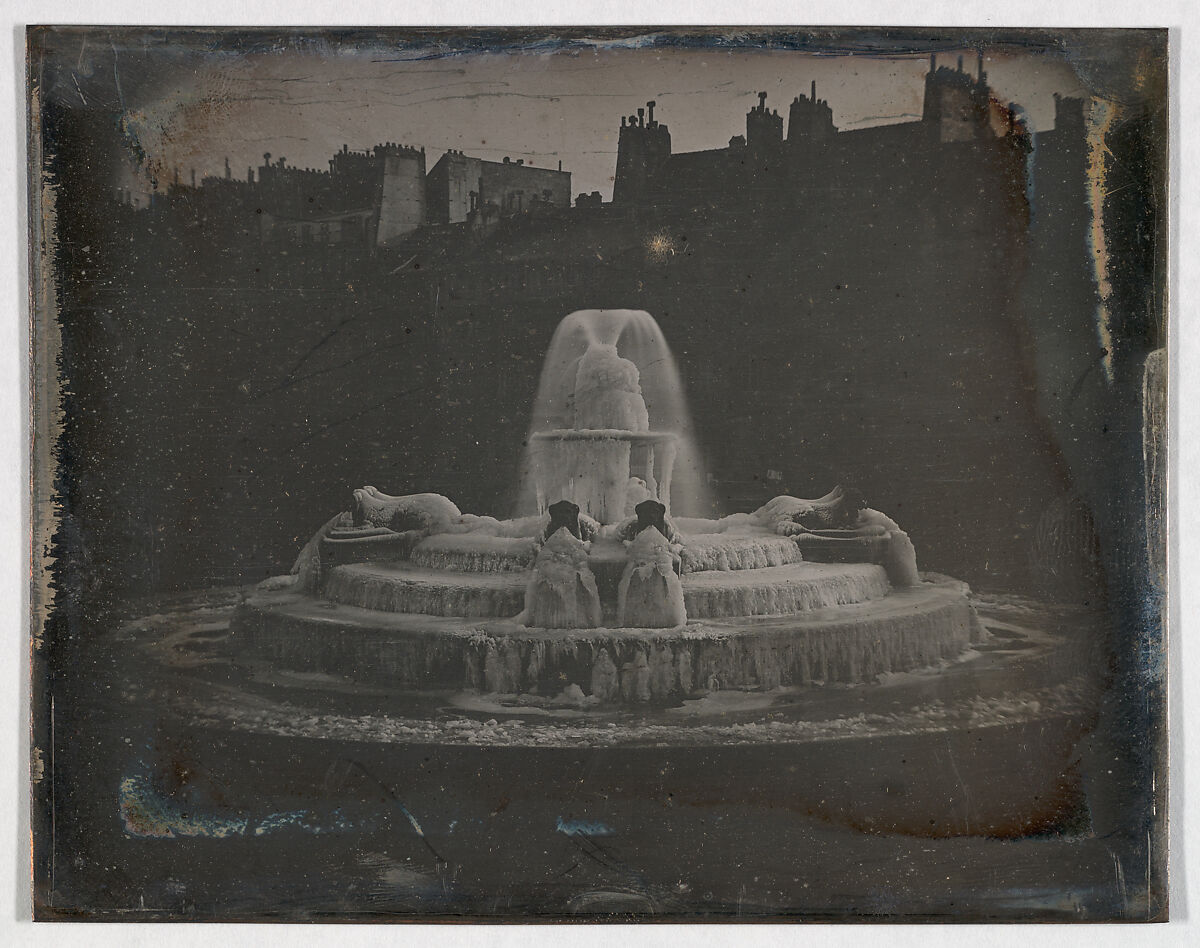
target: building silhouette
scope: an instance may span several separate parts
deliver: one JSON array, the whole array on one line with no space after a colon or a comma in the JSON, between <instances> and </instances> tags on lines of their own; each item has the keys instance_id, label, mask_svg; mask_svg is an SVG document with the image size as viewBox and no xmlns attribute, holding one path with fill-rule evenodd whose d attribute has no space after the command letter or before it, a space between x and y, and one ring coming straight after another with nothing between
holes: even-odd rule
<instances>
[{"instance_id":1,"label":"building silhouette","mask_svg":"<svg viewBox=\"0 0 1200 948\"><path fill-rule=\"evenodd\" d=\"M194 170L188 183L181 183L177 169L164 194L152 194L151 210L190 222L230 239L239 238L267 245L331 246L373 249L388 247L427 225L463 223L474 215L495 219L518 214L544 206L570 207L570 172L532 167L521 159L496 162L472 157L453 150L446 152L427 175L425 149L387 141L360 152L343 145L322 170L289 166L286 158L265 153L260 167L247 169L245 178L234 178L227 158L223 176L206 176L197 184ZM132 195L125 188L117 192L117 202L131 207Z\"/></svg>"},{"instance_id":2,"label":"building silhouette","mask_svg":"<svg viewBox=\"0 0 1200 948\"><path fill-rule=\"evenodd\" d=\"M537 168L521 159L504 158L500 163L469 156L460 151L448 150L436 163L427 178L429 202L429 224L464 223L472 214L484 209L501 216L517 214L542 204L563 207L570 207L570 173L559 170Z\"/></svg>"},{"instance_id":3,"label":"building silhouette","mask_svg":"<svg viewBox=\"0 0 1200 948\"><path fill-rule=\"evenodd\" d=\"M783 115L767 105L767 92L758 93L758 104L747 112L745 134L733 136L725 147L686 153L672 153L669 129L654 118L654 103L621 120L613 201L619 204L678 199L722 201L758 192L769 198L784 189L809 188L821 182L847 188L858 178L882 178L965 158L966 149L1006 152L1019 163L1030 146L1030 137L1014 106L997 104L991 93L980 53L976 73L965 72L961 55L955 68L939 66L933 54L926 76L922 117L918 120L851 130L838 130L829 101L818 98L815 80L808 94L795 96L788 110L786 138Z\"/></svg>"},{"instance_id":4,"label":"building silhouette","mask_svg":"<svg viewBox=\"0 0 1200 948\"><path fill-rule=\"evenodd\" d=\"M963 184L1004 179L1013 193L1036 189L1035 175L1071 181L1076 189L1085 176L1087 132L1083 100L1056 97L1056 128L1033 136L1027 129L1018 106L1000 104L990 91L981 53L974 72L965 72L961 55L954 68L939 64L935 53L925 76L922 115L916 120L849 130L838 129L831 103L819 97L816 82L792 100L784 117L761 92L745 117L745 130L717 149L673 153L670 129L656 117L654 101L621 118L611 211L619 213L652 207L730 209L739 206L804 206L813 212L832 202L845 212L846 204L835 194L901 192L948 175ZM266 153L260 166L235 179L227 161L224 174L181 183L177 170L165 193L152 195L151 209L182 227L197 227L229 243L355 249L369 253L405 242L423 230L464 225L477 236L488 234L503 220L571 208L571 172L536 167L522 159L487 160L450 148L427 170L425 149L386 141L360 152L343 145L323 170L295 167ZM578 195L574 205L585 215L594 215L605 205L598 191ZM122 189L117 202L134 207L133 197ZM925 208L928 195L914 195L914 200ZM864 203L850 201L851 214ZM1028 158L1036 150L1036 168Z\"/></svg>"}]
</instances>

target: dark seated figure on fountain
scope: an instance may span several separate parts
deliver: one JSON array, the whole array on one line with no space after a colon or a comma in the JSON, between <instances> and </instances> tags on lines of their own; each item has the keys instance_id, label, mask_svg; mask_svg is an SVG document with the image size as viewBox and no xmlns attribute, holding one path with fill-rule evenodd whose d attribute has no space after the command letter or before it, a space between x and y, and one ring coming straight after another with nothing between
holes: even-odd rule
<instances>
[{"instance_id":1,"label":"dark seated figure on fountain","mask_svg":"<svg viewBox=\"0 0 1200 948\"><path fill-rule=\"evenodd\" d=\"M584 542L592 540L599 531L599 524L592 518L581 514L579 506L570 500L561 500L550 505L547 509L550 519L543 533L542 540L548 540L560 529L564 528L574 537Z\"/></svg>"},{"instance_id":2,"label":"dark seated figure on fountain","mask_svg":"<svg viewBox=\"0 0 1200 948\"><path fill-rule=\"evenodd\" d=\"M538 551L525 592L525 609L514 619L517 623L532 627L574 629L599 627L602 621L602 607L595 577L589 565L586 544L566 525L555 528Z\"/></svg>"},{"instance_id":3,"label":"dark seated figure on fountain","mask_svg":"<svg viewBox=\"0 0 1200 948\"><path fill-rule=\"evenodd\" d=\"M675 526L667 516L665 504L653 499L647 499L637 504L634 509L635 516L627 519L617 526L617 537L623 541L630 541L648 527L655 527L670 543L678 542L679 536Z\"/></svg>"},{"instance_id":4,"label":"dark seated figure on fountain","mask_svg":"<svg viewBox=\"0 0 1200 948\"><path fill-rule=\"evenodd\" d=\"M624 521L617 527L617 537L628 545L648 528L655 528L670 545L674 570L677 574L681 572L680 541L681 537L672 522L666 515L666 506L657 500L649 499L637 504L635 508L635 516Z\"/></svg>"}]
</instances>

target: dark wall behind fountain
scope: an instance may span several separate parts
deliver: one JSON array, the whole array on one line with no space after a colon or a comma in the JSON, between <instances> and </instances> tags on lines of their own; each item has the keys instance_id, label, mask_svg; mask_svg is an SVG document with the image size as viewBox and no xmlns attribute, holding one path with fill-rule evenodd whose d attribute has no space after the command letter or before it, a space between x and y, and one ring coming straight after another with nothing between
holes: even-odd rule
<instances>
[{"instance_id":1,"label":"dark wall behind fountain","mask_svg":"<svg viewBox=\"0 0 1200 948\"><path fill-rule=\"evenodd\" d=\"M784 191L625 209L608 206L515 219L483 239L461 227L429 231L386 257L297 247L286 253L223 237L183 219L140 213L111 202L94 158L111 150L116 132L104 115L49 103L45 118L62 231L57 268L70 399L62 450L70 555L96 588L121 596L196 585L251 581L287 569L302 543L365 482L391 493L442 491L467 511L505 514L510 506L543 356L558 320L576 308L644 308L657 318L678 361L709 473L725 513L752 509L778 493L818 496L839 481L852 483L911 532L923 565L981 584L1032 588L1047 564L1069 572L1087 555L1087 541L1057 552L1038 542L1039 526L1067 519L1083 535L1115 528L1141 448L1136 386L1144 353L1159 343L1153 306L1141 299L1118 301L1122 324L1112 383L1103 378L1093 315L1097 299L1087 243L1090 216L1078 178L1029 202L1025 160L965 147L935 164L846 170L846 179L797 185ZM1162 169L1142 154L1129 163L1131 206L1110 239L1133 259L1154 253L1137 234L1158 225L1151 209ZM1109 136L1119 149L1123 124Z\"/></svg>"}]
</instances>

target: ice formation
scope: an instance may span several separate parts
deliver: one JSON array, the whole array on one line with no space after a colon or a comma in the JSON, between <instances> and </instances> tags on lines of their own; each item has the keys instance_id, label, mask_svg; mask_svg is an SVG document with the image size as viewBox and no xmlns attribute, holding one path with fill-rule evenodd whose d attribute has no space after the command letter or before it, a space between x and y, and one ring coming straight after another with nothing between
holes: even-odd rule
<instances>
[{"instance_id":1,"label":"ice formation","mask_svg":"<svg viewBox=\"0 0 1200 948\"><path fill-rule=\"evenodd\" d=\"M628 562L620 581L618 593L617 623L619 627L668 628L682 625L686 620L683 589L674 567L675 554L666 538L653 526L639 532L628 548Z\"/></svg>"},{"instance_id":2,"label":"ice formation","mask_svg":"<svg viewBox=\"0 0 1200 948\"><path fill-rule=\"evenodd\" d=\"M416 565L434 569L471 572L492 572L525 571L532 565L537 541L529 538L512 538L465 534L437 534L421 540L412 548L411 561Z\"/></svg>"},{"instance_id":3,"label":"ice formation","mask_svg":"<svg viewBox=\"0 0 1200 948\"><path fill-rule=\"evenodd\" d=\"M322 579L321 570L321 544L335 528L349 526L352 521L350 512L343 512L336 515L328 520L306 544L302 549L289 573L296 576L299 588L306 593L315 594L319 592Z\"/></svg>"},{"instance_id":4,"label":"ice formation","mask_svg":"<svg viewBox=\"0 0 1200 948\"><path fill-rule=\"evenodd\" d=\"M572 503L603 523L622 518L629 506L631 485L637 497L660 496L669 507L677 436L667 432L650 432L647 406L639 385L640 372L633 362L620 356L614 343L593 338L578 361L574 381L568 396L571 427L537 432L533 437L533 474L538 510L550 510L555 504Z\"/></svg>"},{"instance_id":5,"label":"ice formation","mask_svg":"<svg viewBox=\"0 0 1200 948\"><path fill-rule=\"evenodd\" d=\"M539 550L525 594L525 607L519 619L523 625L559 629L592 628L601 625L601 606L595 578L588 564L586 543L571 535L565 527L559 529Z\"/></svg>"},{"instance_id":6,"label":"ice formation","mask_svg":"<svg viewBox=\"0 0 1200 948\"><path fill-rule=\"evenodd\" d=\"M354 491L354 524L388 528L398 532L409 530L433 531L443 530L461 518L461 511L447 498L437 493L424 493L400 496L386 495L370 485Z\"/></svg>"},{"instance_id":7,"label":"ice formation","mask_svg":"<svg viewBox=\"0 0 1200 948\"><path fill-rule=\"evenodd\" d=\"M573 393L574 430L596 430L611 429L634 432L645 432L650 430L647 407L640 388L640 374L635 363L618 355L616 344L597 341L590 344L580 360Z\"/></svg>"},{"instance_id":8,"label":"ice formation","mask_svg":"<svg viewBox=\"0 0 1200 948\"><path fill-rule=\"evenodd\" d=\"M327 600L373 611L434 616L487 617L516 615L522 609L525 578L524 573L472 573L420 568L406 562L393 563L360 563L337 566L327 571L323 593Z\"/></svg>"},{"instance_id":9,"label":"ice formation","mask_svg":"<svg viewBox=\"0 0 1200 948\"><path fill-rule=\"evenodd\" d=\"M497 620L480 625L478 619L396 616L394 627L370 623L365 612L332 613L283 598L279 607L251 604L240 613L236 635L255 651L289 667L341 675L393 688L451 688L503 694L539 693L552 698L572 683L601 703L673 700L713 689L760 689L817 682L870 683L881 674L921 669L958 655L980 636L979 624L959 582L938 580L876 600L788 615L691 620L685 629L541 629Z\"/></svg>"},{"instance_id":10,"label":"ice formation","mask_svg":"<svg viewBox=\"0 0 1200 948\"><path fill-rule=\"evenodd\" d=\"M802 558L799 547L792 539L775 536L735 536L724 534L690 534L683 537L681 556L683 573L760 569L800 562Z\"/></svg>"},{"instance_id":11,"label":"ice formation","mask_svg":"<svg viewBox=\"0 0 1200 948\"><path fill-rule=\"evenodd\" d=\"M921 581L917 566L915 549L908 535L890 518L876 510L866 509L862 511L862 520L864 524L876 525L885 529L889 540L884 564L893 585L898 587L915 586Z\"/></svg>"},{"instance_id":12,"label":"ice formation","mask_svg":"<svg viewBox=\"0 0 1200 948\"><path fill-rule=\"evenodd\" d=\"M621 518L633 504L650 495L688 515L705 515L714 509L695 444L682 382L673 356L656 321L647 312L632 310L583 310L567 316L556 330L547 354L535 403L520 487L519 512L524 515L539 511L562 496L575 500L587 512L608 523ZM631 488L637 499L625 502Z\"/></svg>"},{"instance_id":13,"label":"ice formation","mask_svg":"<svg viewBox=\"0 0 1200 948\"><path fill-rule=\"evenodd\" d=\"M694 618L788 615L885 598L891 589L885 570L872 564L835 564L797 563L748 571L709 571L685 575L683 584L687 613Z\"/></svg>"}]
</instances>

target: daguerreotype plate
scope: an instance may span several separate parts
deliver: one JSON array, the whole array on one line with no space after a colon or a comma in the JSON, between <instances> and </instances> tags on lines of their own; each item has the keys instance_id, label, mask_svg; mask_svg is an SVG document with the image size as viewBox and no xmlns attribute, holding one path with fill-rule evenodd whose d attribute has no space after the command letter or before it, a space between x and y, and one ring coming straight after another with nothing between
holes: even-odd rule
<instances>
[{"instance_id":1,"label":"daguerreotype plate","mask_svg":"<svg viewBox=\"0 0 1200 948\"><path fill-rule=\"evenodd\" d=\"M338 920L1165 920L1167 40L1165 31L868 29L240 30L45 27L28 31L33 416L32 779L35 915L43 919Z\"/></svg>"}]
</instances>

